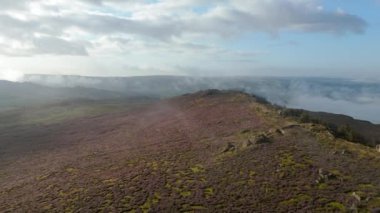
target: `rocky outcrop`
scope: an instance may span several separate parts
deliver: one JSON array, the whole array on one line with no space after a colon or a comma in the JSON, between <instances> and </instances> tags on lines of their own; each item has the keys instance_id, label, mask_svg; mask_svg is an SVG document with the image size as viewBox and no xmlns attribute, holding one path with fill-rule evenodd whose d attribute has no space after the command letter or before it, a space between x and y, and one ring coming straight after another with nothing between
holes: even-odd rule
<instances>
[{"instance_id":1,"label":"rocky outcrop","mask_svg":"<svg viewBox=\"0 0 380 213\"><path fill-rule=\"evenodd\" d=\"M318 184L323 183L324 183L329 180L336 179L338 179L337 175L327 171L324 171L324 170L320 168L318 171L318 176L315 182Z\"/></svg>"},{"instance_id":2,"label":"rocky outcrop","mask_svg":"<svg viewBox=\"0 0 380 213\"><path fill-rule=\"evenodd\" d=\"M272 142L271 138L269 137L265 134L260 134L254 138L256 139L254 140L256 144L261 144L268 143Z\"/></svg>"}]
</instances>

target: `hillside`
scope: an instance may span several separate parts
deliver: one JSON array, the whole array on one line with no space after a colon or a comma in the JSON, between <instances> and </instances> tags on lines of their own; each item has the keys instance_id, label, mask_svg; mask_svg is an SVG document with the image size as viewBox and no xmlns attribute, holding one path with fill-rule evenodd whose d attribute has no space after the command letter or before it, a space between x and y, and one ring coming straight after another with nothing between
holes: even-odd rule
<instances>
[{"instance_id":1,"label":"hillside","mask_svg":"<svg viewBox=\"0 0 380 213\"><path fill-rule=\"evenodd\" d=\"M358 120L346 115L330 113L322 112L315 112L299 109L285 109L281 111L285 116L289 116L299 120L301 122L311 122L324 125L334 134L338 137L346 138L351 141L363 144L369 146L374 147L380 143L380 124L374 124L368 121Z\"/></svg>"},{"instance_id":2,"label":"hillside","mask_svg":"<svg viewBox=\"0 0 380 213\"><path fill-rule=\"evenodd\" d=\"M321 112L311 112L310 115L315 118L318 119L322 120L329 123L332 123L338 126L338 127L347 125L360 135L363 138L367 141L369 145L375 146L376 144L380 144L380 125L378 124L372 124L371 122L360 120L355 119L349 116L333 114L329 113Z\"/></svg>"},{"instance_id":3,"label":"hillside","mask_svg":"<svg viewBox=\"0 0 380 213\"><path fill-rule=\"evenodd\" d=\"M113 103L111 108L97 102L85 105L90 108L102 108L94 113L77 115L75 110L68 110L65 119L57 118L48 113L56 114L56 110L46 111L44 115L23 117L8 125L0 126L0 209L6 211L35 212L48 211L87 212L92 211L115 212L227 212L255 211L266 212L324 212L369 211L380 207L380 153L372 148L335 138L322 125L298 122L293 118L281 116L276 108L244 93L227 91L208 90L151 103L136 101ZM83 105L73 103L68 105L73 109ZM33 110L26 115L35 115ZM53 107L68 107L61 105Z\"/></svg>"},{"instance_id":4,"label":"hillside","mask_svg":"<svg viewBox=\"0 0 380 213\"><path fill-rule=\"evenodd\" d=\"M58 87L51 87L43 86L31 83L18 83L0 80L0 110L6 110L14 108L24 107L34 105L38 105L47 104L65 101L70 100L76 100L80 99L85 100L102 100L119 99L127 96L120 93L97 89L92 89L81 87L62 88ZM130 97L130 95L126 97Z\"/></svg>"}]
</instances>

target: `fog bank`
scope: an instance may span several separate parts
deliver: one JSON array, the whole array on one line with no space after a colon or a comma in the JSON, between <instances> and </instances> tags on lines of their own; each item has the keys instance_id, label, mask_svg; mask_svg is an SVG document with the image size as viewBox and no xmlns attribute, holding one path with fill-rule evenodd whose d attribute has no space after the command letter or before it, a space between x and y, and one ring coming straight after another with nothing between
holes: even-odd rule
<instances>
[{"instance_id":1,"label":"fog bank","mask_svg":"<svg viewBox=\"0 0 380 213\"><path fill-rule=\"evenodd\" d=\"M264 97L273 103L283 106L295 108L301 108L314 111L322 111L353 116L353 118L367 120L376 123L380 123L380 83L374 82L367 82L354 80L333 78L325 78L257 77L198 77L164 76L128 77L113 77L107 78L75 76L43 75L26 75L23 80L29 82L50 86L61 87L83 87L100 89L121 92L130 95L144 95L165 98L206 89L228 89L239 90Z\"/></svg>"}]
</instances>

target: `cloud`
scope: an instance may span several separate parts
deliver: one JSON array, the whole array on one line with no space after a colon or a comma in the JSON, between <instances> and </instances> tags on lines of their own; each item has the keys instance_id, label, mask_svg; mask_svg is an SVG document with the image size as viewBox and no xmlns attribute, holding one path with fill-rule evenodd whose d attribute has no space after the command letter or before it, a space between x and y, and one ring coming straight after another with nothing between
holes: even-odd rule
<instances>
[{"instance_id":1,"label":"cloud","mask_svg":"<svg viewBox=\"0 0 380 213\"><path fill-rule=\"evenodd\" d=\"M34 49L30 50L35 54L52 54L73 55L88 55L87 51L85 47L86 42L76 41L68 41L63 39L52 37L43 37L34 40Z\"/></svg>"},{"instance_id":2,"label":"cloud","mask_svg":"<svg viewBox=\"0 0 380 213\"><path fill-rule=\"evenodd\" d=\"M11 56L19 56L47 54L58 55L86 55L90 52L99 52L99 38L118 38L126 40L131 39L146 43L152 41L166 43L169 52L170 45L180 40L184 43L194 43L193 37L208 39L215 36L221 39L241 36L245 33L263 32L277 35L284 31L292 31L302 33L321 33L336 34L361 33L365 31L367 24L363 19L355 15L344 12L324 10L317 0L237 0L215 1L193 0L163 0L155 2L108 0L84 0L72 2L60 0L43 0L27 1L23 0L15 1L5 0L0 11L0 24L2 28L0 35L0 54ZM120 49L124 42L115 43L115 49ZM187 46L190 51L194 50L194 46Z\"/></svg>"},{"instance_id":3,"label":"cloud","mask_svg":"<svg viewBox=\"0 0 380 213\"><path fill-rule=\"evenodd\" d=\"M4 80L8 81L17 82L22 81L24 77L24 74L21 72L14 70L0 70L0 80Z\"/></svg>"}]
</instances>

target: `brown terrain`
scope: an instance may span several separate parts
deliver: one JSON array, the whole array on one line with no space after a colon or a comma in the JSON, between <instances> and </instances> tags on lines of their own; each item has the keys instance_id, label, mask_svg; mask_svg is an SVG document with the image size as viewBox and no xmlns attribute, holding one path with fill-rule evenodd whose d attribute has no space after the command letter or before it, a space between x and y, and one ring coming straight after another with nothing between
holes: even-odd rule
<instances>
[{"instance_id":1,"label":"brown terrain","mask_svg":"<svg viewBox=\"0 0 380 213\"><path fill-rule=\"evenodd\" d=\"M373 148L336 138L322 125L298 122L290 117L282 117L276 108L258 101L249 95L237 92L209 90L161 101L138 103L69 104L62 106L47 106L49 113L36 108L29 111L13 111L19 116L15 122L4 114L0 114L0 212L254 212L342 212L353 211L367 212L380 207L380 153ZM56 115L64 110L66 114Z\"/></svg>"}]
</instances>

